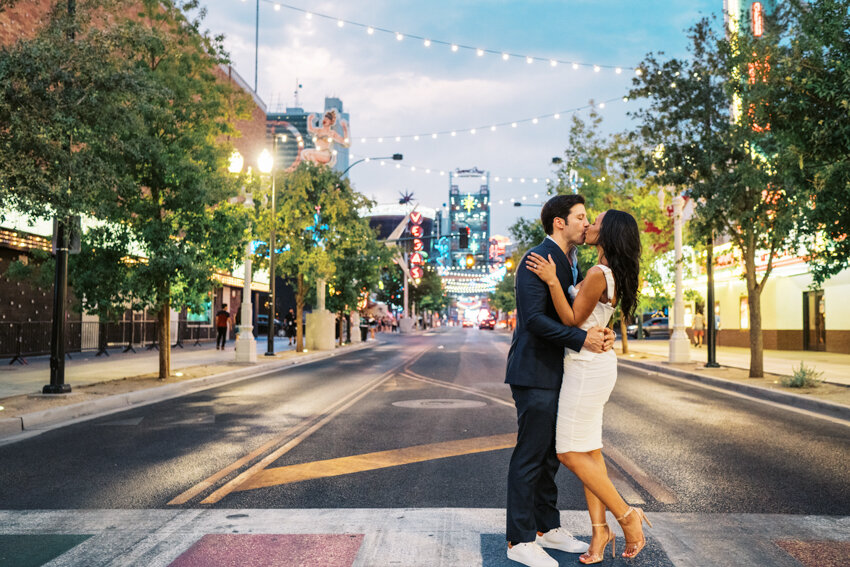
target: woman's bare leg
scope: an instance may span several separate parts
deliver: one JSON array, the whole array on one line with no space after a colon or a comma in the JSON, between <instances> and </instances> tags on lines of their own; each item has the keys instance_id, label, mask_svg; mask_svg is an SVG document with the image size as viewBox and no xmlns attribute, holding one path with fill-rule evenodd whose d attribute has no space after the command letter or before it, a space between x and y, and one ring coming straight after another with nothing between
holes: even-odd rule
<instances>
[{"instance_id":1,"label":"woman's bare leg","mask_svg":"<svg viewBox=\"0 0 850 567\"><path fill-rule=\"evenodd\" d=\"M557 454L559 461L575 474L584 484L586 495L589 491L601 504L601 515L599 513L600 507L588 496L588 507L593 523L603 523L605 519L605 509L610 510L616 518L621 518L629 508L609 479L601 450L596 450L589 452L570 452ZM642 528L641 523L632 521L632 513L623 529L627 541L636 541L642 539ZM599 514L599 521L594 518L594 514ZM596 508L591 511L592 505Z\"/></svg>"}]
</instances>

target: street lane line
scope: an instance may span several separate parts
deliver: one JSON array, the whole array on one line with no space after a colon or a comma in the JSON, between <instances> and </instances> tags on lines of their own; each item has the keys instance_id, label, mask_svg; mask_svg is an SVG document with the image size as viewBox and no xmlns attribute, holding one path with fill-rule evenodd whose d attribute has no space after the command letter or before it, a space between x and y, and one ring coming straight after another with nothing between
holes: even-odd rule
<instances>
[{"instance_id":1,"label":"street lane line","mask_svg":"<svg viewBox=\"0 0 850 567\"><path fill-rule=\"evenodd\" d=\"M303 431L273 452L227 483L203 500L201 504L215 504L288 451L295 447L312 434L372 391L398 372L399 368L404 368L414 363L432 348L428 346L392 369L379 376L333 406L333 409L317 422L318 415L311 418L314 422ZM214 475L217 481L268 450L269 446L279 443L287 437L279 436L274 442L264 445L265 449L261 452L256 451L251 454L257 453L252 458L244 457L240 461L228 467L229 471L223 474L224 470ZM201 492L210 485L206 480L199 484L206 484L205 488L200 489L196 494Z\"/></svg>"},{"instance_id":2,"label":"street lane line","mask_svg":"<svg viewBox=\"0 0 850 567\"><path fill-rule=\"evenodd\" d=\"M464 392L487 399L496 403L512 408L515 406L514 402L492 395L481 390L426 377L407 369L401 374L406 378L423 382L446 388Z\"/></svg>"},{"instance_id":3,"label":"street lane line","mask_svg":"<svg viewBox=\"0 0 850 567\"><path fill-rule=\"evenodd\" d=\"M352 397L357 395L371 384L370 382L343 399L305 419L301 423L294 425L269 441L238 460L185 491L170 501L166 505L179 505L184 504L210 488L217 482L270 450L274 447L297 435L314 423L329 411L333 411L345 403ZM408 359L380 376L376 380L391 376L400 368L415 361L425 353L427 348L413 357L412 361Z\"/></svg>"},{"instance_id":4,"label":"street lane line","mask_svg":"<svg viewBox=\"0 0 850 567\"><path fill-rule=\"evenodd\" d=\"M392 450L377 452L266 469L255 475L235 490L242 491L294 483L309 480L332 477L452 457L512 448L516 445L516 433L421 445Z\"/></svg>"},{"instance_id":5,"label":"street lane line","mask_svg":"<svg viewBox=\"0 0 850 567\"><path fill-rule=\"evenodd\" d=\"M677 496L668 488L653 476L645 471L638 465L628 457L610 444L606 442L603 449L603 454L607 457L634 480L656 500L665 504L674 504L678 502Z\"/></svg>"}]
</instances>

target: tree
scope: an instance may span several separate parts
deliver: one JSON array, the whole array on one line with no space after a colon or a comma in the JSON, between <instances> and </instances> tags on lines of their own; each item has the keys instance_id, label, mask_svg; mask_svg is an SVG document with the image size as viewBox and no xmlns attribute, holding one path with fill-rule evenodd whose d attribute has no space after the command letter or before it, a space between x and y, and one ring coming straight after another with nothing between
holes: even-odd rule
<instances>
[{"instance_id":1,"label":"tree","mask_svg":"<svg viewBox=\"0 0 850 567\"><path fill-rule=\"evenodd\" d=\"M760 296L772 271L774 256L781 250L796 249L800 234L794 231L799 219L801 196L793 187L784 186L775 166L778 153L777 141L770 133L771 109L775 106L776 92L770 89L768 75L783 70L771 68L767 62L776 61L782 29L776 25L768 26L764 36L756 40L744 34L730 34L729 39L718 35L708 20L702 20L690 29L691 59L659 61L652 53L639 65L640 75L634 78L630 98L647 99L650 106L634 114L642 123L640 133L645 145L643 166L657 177L659 183L682 189L697 202L696 215L690 230L701 234L704 241L716 230L728 235L743 256L750 314L750 377L763 376L763 348ZM756 254L765 251L769 260L761 276L756 271Z\"/></svg>"},{"instance_id":2,"label":"tree","mask_svg":"<svg viewBox=\"0 0 850 567\"><path fill-rule=\"evenodd\" d=\"M652 178L647 178L641 164L635 158L640 152L633 139L628 134L601 135L602 117L593 109L586 122L577 116L573 117L568 139L569 144L557 173L557 181L553 190L559 194L572 193L576 188L585 199L585 205L591 218L609 209L623 210L633 215L641 226L642 255L641 260L640 289L647 282L657 281L659 277L656 261L659 253L668 248L672 233L671 223L661 209L657 195L659 188ZM580 265L587 267L594 265L597 261L595 249L586 246L579 248ZM623 352L628 353L628 336L625 330L629 322L620 317ZM571 171L578 177L580 187L575 187Z\"/></svg>"},{"instance_id":3,"label":"tree","mask_svg":"<svg viewBox=\"0 0 850 567\"><path fill-rule=\"evenodd\" d=\"M353 192L354 205L349 211L350 217L345 223L346 236L333 251L335 266L335 275L329 282L328 308L339 315L339 343L343 344L342 327L342 318L347 317L349 312L356 307L359 301L370 292L377 288L383 269L392 263L392 250L377 240L375 231L369 226L368 219L357 216L358 211L372 205L361 194Z\"/></svg>"},{"instance_id":4,"label":"tree","mask_svg":"<svg viewBox=\"0 0 850 567\"><path fill-rule=\"evenodd\" d=\"M0 200L5 205L0 212L1 220L5 211L16 210L38 218L65 217L76 214L103 217L102 205L111 200L115 192L128 191L135 186L122 154L129 130L124 118L127 110L149 94L150 86L139 82L134 74L117 58L109 38L89 25L89 14L83 6L72 21L64 5L56 4L46 25L33 39L21 40L10 46L0 47L0 125ZM70 38L72 29L76 34L76 42Z\"/></svg>"},{"instance_id":5,"label":"tree","mask_svg":"<svg viewBox=\"0 0 850 567\"><path fill-rule=\"evenodd\" d=\"M497 283L495 290L489 294L489 303L491 307L505 313L510 313L516 309L515 282L515 274L509 271L501 281Z\"/></svg>"},{"instance_id":6,"label":"tree","mask_svg":"<svg viewBox=\"0 0 850 567\"><path fill-rule=\"evenodd\" d=\"M442 312L449 304L449 299L446 294L442 279L437 273L435 268L431 265L427 265L423 267L423 275L419 282L414 284L410 290L411 302L416 304L420 310L431 312Z\"/></svg>"},{"instance_id":7,"label":"tree","mask_svg":"<svg viewBox=\"0 0 850 567\"><path fill-rule=\"evenodd\" d=\"M170 315L172 307L188 306L198 310L213 282L214 271L230 269L241 256L248 216L243 207L227 201L238 193L238 183L227 171L227 161L232 150L225 137L235 135L234 120L247 115L247 97L215 75L217 65L226 60L219 38L212 38L199 31L200 20L189 20L183 13L197 7L195 1L181 4L144 0L136 17L116 21L107 31L117 56L126 62L126 70L149 89L148 96L125 109L122 119L128 134L123 140L122 153L135 185L118 189L104 204L107 220L126 231L124 257L141 256L141 260L124 264L134 300L157 311L160 380L170 376ZM102 295L89 286L81 291L86 295ZM109 269L108 265L89 262L89 266Z\"/></svg>"},{"instance_id":8,"label":"tree","mask_svg":"<svg viewBox=\"0 0 850 567\"><path fill-rule=\"evenodd\" d=\"M780 45L775 72L768 76L771 89L778 91L773 107L771 122L773 135L782 147L775 164L782 174L782 184L802 188L802 192L810 197L809 205L803 208L801 228L810 257L809 266L816 285L850 266L850 185L850 80L850 0L814 0L810 2L791 0L784 14L789 40Z\"/></svg>"},{"instance_id":9,"label":"tree","mask_svg":"<svg viewBox=\"0 0 850 567\"><path fill-rule=\"evenodd\" d=\"M377 245L367 244L371 232L365 219L359 219L357 211L366 207L369 202L363 195L353 190L348 180L341 177L340 173L328 167L302 161L294 172L276 172L276 184L278 191L277 209L273 216L262 211L255 225L259 234L269 234L270 222L275 221L278 253L276 267L277 275L288 274L296 280L296 351L303 352L302 322L304 306L317 282L322 281L338 283L343 294L359 290L375 276L373 262L380 264L383 260L382 251L378 250ZM340 271L338 280L334 278L340 268L345 269L355 262L355 250L359 243L366 243L365 256L360 257L370 264L357 267L358 283L347 281L348 274ZM268 266L268 244L257 248L257 262ZM342 304L355 305L356 301Z\"/></svg>"}]
</instances>

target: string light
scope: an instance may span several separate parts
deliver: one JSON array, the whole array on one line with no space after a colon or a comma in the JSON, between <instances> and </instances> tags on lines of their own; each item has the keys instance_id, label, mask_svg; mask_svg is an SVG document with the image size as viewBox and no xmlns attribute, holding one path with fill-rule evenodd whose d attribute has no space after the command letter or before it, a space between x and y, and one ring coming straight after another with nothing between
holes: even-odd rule
<instances>
[{"instance_id":1,"label":"string light","mask_svg":"<svg viewBox=\"0 0 850 567\"><path fill-rule=\"evenodd\" d=\"M456 52L461 49L474 52L480 57L487 53L499 55L506 61L512 58L520 58L525 59L527 63L531 64L535 61L548 62L550 67L555 68L560 64L570 64L574 70L580 67L593 68L595 72L599 72L602 68L615 70L618 75L624 69L632 69L638 72L636 67L607 65L560 60L556 58L510 53L500 50L465 45L460 43L426 38L415 34L411 34L356 22L317 12L310 12L302 8L284 3L277 3L272 0L262 0L266 3L273 4L276 11L282 8L303 13L307 19L312 19L314 15L319 18L336 21L339 28L343 28L346 24L350 26L365 29L369 35L373 35L377 32L394 35L398 41L402 41L405 37L422 40L425 47L429 47L433 43L450 46L452 51Z\"/></svg>"},{"instance_id":2,"label":"string light","mask_svg":"<svg viewBox=\"0 0 850 567\"><path fill-rule=\"evenodd\" d=\"M406 139L412 139L417 142L422 138L427 138L436 139L441 135L445 135L456 137L461 134L466 133L473 135L480 130L484 131L489 129L491 132L495 132L500 126L509 126L516 129L520 124L529 123L536 126L541 120L550 119L559 120L563 114L576 113L591 108L595 106L600 109L604 109L607 104L613 102L628 102L628 97L616 97L595 104L588 104L583 106L565 110L559 112L521 119L507 122L503 122L489 125L484 125L468 128L458 128L436 132L387 136L378 137L374 136L361 137L359 142L364 143L369 141L376 140L380 143L384 138L395 138L397 142Z\"/></svg>"},{"instance_id":3,"label":"string light","mask_svg":"<svg viewBox=\"0 0 850 567\"><path fill-rule=\"evenodd\" d=\"M414 173L429 175L438 171L440 176L446 176L446 170L439 170L429 167L424 167L420 165L405 165L405 168L399 163L395 164L396 169L405 170ZM512 184L515 182L524 183L528 180L526 177L505 177L501 175L497 175L491 172L490 177L491 180L490 185L501 184L505 183ZM511 204L522 201L536 200L540 200L540 192L536 192L509 198L507 203ZM533 184L545 183L548 187L554 180L550 177L544 178L532 177L529 181ZM356 159L363 157L365 163L376 163L375 161L352 153L348 155L350 159ZM500 199L499 201L491 200L491 204L505 205L505 199ZM386 166L386 161L381 160L377 162L382 166ZM482 180L486 180L486 176L482 176ZM548 198L548 193L542 196Z\"/></svg>"}]
</instances>

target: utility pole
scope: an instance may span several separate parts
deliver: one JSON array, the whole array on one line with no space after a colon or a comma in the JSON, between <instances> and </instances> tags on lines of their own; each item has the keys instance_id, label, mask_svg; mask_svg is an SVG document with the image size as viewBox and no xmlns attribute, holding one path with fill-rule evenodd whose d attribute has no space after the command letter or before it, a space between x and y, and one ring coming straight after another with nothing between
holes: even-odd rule
<instances>
[{"instance_id":1,"label":"utility pole","mask_svg":"<svg viewBox=\"0 0 850 567\"><path fill-rule=\"evenodd\" d=\"M712 228L707 249L707 262L706 266L707 274L707 304L705 310L705 315L707 327L707 355L708 359L705 367L712 368L716 368L720 366L716 360L716 324L713 270L713 258L714 232Z\"/></svg>"},{"instance_id":2,"label":"utility pole","mask_svg":"<svg viewBox=\"0 0 850 567\"><path fill-rule=\"evenodd\" d=\"M55 258L55 267L51 338L50 375L50 384L44 386L42 392L46 394L56 394L67 393L71 391L70 385L65 383L64 377L65 349L65 317L67 297L67 290L69 226L68 218L59 216L55 220L54 240ZM67 8L69 19L68 38L72 43L75 39L74 25L76 6L76 0L68 0ZM69 172L69 191L70 189L71 176ZM69 154L72 149L69 138Z\"/></svg>"}]
</instances>

